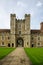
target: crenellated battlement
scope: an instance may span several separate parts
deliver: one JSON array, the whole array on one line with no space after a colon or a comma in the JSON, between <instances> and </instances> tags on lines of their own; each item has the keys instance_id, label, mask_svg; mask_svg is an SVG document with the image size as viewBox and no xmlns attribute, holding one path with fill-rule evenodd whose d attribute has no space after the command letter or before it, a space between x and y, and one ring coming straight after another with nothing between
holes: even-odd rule
<instances>
[{"instance_id":1,"label":"crenellated battlement","mask_svg":"<svg viewBox=\"0 0 43 65\"><path fill-rule=\"evenodd\" d=\"M25 21L25 19L16 19L16 22L21 22Z\"/></svg>"},{"instance_id":2,"label":"crenellated battlement","mask_svg":"<svg viewBox=\"0 0 43 65\"><path fill-rule=\"evenodd\" d=\"M24 17L27 18L25 17L30 17L30 14L25 14ZM16 14L10 14L11 17L16 17ZM18 20L23 21L23 19L19 19L15 18Z\"/></svg>"},{"instance_id":3,"label":"crenellated battlement","mask_svg":"<svg viewBox=\"0 0 43 65\"><path fill-rule=\"evenodd\" d=\"M16 14L10 14L11 17L16 17Z\"/></svg>"},{"instance_id":4,"label":"crenellated battlement","mask_svg":"<svg viewBox=\"0 0 43 65\"><path fill-rule=\"evenodd\" d=\"M30 14L25 14L25 17L30 17Z\"/></svg>"}]
</instances>

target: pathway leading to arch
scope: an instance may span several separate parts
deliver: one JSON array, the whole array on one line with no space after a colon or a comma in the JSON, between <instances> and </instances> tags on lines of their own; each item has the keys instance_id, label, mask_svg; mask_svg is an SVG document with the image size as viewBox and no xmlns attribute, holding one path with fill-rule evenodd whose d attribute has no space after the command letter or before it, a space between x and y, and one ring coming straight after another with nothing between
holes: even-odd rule
<instances>
[{"instance_id":1,"label":"pathway leading to arch","mask_svg":"<svg viewBox=\"0 0 43 65\"><path fill-rule=\"evenodd\" d=\"M31 63L24 50L23 47L17 47L19 48L15 48L17 49L10 53L10 54L0 61L0 65L31 65Z\"/></svg>"}]
</instances>

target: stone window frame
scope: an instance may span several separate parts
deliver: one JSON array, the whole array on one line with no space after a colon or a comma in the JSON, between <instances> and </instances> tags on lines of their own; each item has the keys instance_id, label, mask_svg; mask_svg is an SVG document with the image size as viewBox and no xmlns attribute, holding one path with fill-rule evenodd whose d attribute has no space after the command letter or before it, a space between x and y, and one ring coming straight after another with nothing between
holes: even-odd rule
<instances>
[{"instance_id":1,"label":"stone window frame","mask_svg":"<svg viewBox=\"0 0 43 65\"><path fill-rule=\"evenodd\" d=\"M32 40L35 38L31 37Z\"/></svg>"},{"instance_id":2,"label":"stone window frame","mask_svg":"<svg viewBox=\"0 0 43 65\"><path fill-rule=\"evenodd\" d=\"M2 46L4 46L4 42L2 42Z\"/></svg>"},{"instance_id":3,"label":"stone window frame","mask_svg":"<svg viewBox=\"0 0 43 65\"><path fill-rule=\"evenodd\" d=\"M19 34L21 34L21 31L19 31Z\"/></svg>"},{"instance_id":4,"label":"stone window frame","mask_svg":"<svg viewBox=\"0 0 43 65\"><path fill-rule=\"evenodd\" d=\"M8 37L8 41L10 39L9 35Z\"/></svg>"},{"instance_id":5,"label":"stone window frame","mask_svg":"<svg viewBox=\"0 0 43 65\"><path fill-rule=\"evenodd\" d=\"M40 43L37 44L40 45Z\"/></svg>"},{"instance_id":6,"label":"stone window frame","mask_svg":"<svg viewBox=\"0 0 43 65\"><path fill-rule=\"evenodd\" d=\"M18 29L21 30L21 24L18 24Z\"/></svg>"},{"instance_id":7,"label":"stone window frame","mask_svg":"<svg viewBox=\"0 0 43 65\"><path fill-rule=\"evenodd\" d=\"M5 36L3 31L2 33L1 40L5 40Z\"/></svg>"},{"instance_id":8,"label":"stone window frame","mask_svg":"<svg viewBox=\"0 0 43 65\"><path fill-rule=\"evenodd\" d=\"M38 37L38 40L40 40L40 37Z\"/></svg>"},{"instance_id":9,"label":"stone window frame","mask_svg":"<svg viewBox=\"0 0 43 65\"><path fill-rule=\"evenodd\" d=\"M39 48L41 45L41 43L39 41L38 44Z\"/></svg>"}]
</instances>

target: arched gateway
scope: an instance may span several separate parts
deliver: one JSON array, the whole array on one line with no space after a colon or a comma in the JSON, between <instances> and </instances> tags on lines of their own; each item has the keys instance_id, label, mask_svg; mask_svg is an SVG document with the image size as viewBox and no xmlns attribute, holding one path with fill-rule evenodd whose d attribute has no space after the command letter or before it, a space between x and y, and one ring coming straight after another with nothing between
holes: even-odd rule
<instances>
[{"instance_id":1,"label":"arched gateway","mask_svg":"<svg viewBox=\"0 0 43 65\"><path fill-rule=\"evenodd\" d=\"M18 39L17 37L16 43L16 47L23 47L24 46L24 42L22 38L20 36Z\"/></svg>"}]
</instances>

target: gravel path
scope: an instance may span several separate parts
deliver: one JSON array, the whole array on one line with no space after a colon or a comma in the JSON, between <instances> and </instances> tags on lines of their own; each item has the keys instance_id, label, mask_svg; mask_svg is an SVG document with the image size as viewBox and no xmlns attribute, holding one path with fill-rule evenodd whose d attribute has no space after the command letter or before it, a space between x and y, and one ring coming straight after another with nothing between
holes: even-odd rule
<instances>
[{"instance_id":1,"label":"gravel path","mask_svg":"<svg viewBox=\"0 0 43 65\"><path fill-rule=\"evenodd\" d=\"M10 54L0 61L0 65L31 65L31 63L24 50L22 47L17 47L19 48L15 48L17 49L10 53Z\"/></svg>"}]
</instances>

